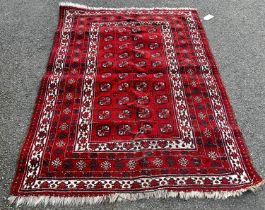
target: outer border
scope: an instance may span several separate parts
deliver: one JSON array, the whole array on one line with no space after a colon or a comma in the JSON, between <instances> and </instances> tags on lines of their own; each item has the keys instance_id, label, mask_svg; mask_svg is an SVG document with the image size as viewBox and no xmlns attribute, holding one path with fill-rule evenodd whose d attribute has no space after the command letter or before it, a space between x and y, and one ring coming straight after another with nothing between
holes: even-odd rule
<instances>
[{"instance_id":1,"label":"outer border","mask_svg":"<svg viewBox=\"0 0 265 210\"><path fill-rule=\"evenodd\" d=\"M27 136L24 141L20 154L15 178L12 184L9 200L12 203L16 203L17 205L24 204L35 206L41 203L48 204L66 204L77 205L86 203L91 204L100 203L105 201L112 202L126 200L134 200L153 197L157 198L178 197L185 199L194 198L208 198L223 199L240 195L247 190L254 191L258 189L265 182L254 169L248 150L238 126L235 118L229 98L227 94L217 66L213 56L211 52L204 28L195 8L97 8L65 2L62 2L60 6L59 20L54 38L53 47L50 55L46 73L51 71L52 65L56 52L60 38L60 32L63 23L64 9L70 7L95 10L192 10L195 16L200 33L204 48L208 58L222 97L224 100L223 102L228 115L228 122L236 129L238 137L237 141L244 163L250 173L253 180L253 184L249 185L234 187L230 190L226 189L211 188L211 190L203 189L199 189L181 191L161 190L156 190L132 193L117 193L111 194L107 193L100 196L97 194L90 196L72 193L63 194L59 193L53 193L53 196L47 193L43 196L36 196L28 194L27 196L19 195L18 191L21 179L18 175L24 172L19 170L19 166L25 164L27 154L23 154L23 152L28 150L31 146L32 140L31 136L35 133L33 129L38 121L39 115L40 115L48 78L44 76L41 81L36 101L35 102L35 106Z\"/></svg>"}]
</instances>

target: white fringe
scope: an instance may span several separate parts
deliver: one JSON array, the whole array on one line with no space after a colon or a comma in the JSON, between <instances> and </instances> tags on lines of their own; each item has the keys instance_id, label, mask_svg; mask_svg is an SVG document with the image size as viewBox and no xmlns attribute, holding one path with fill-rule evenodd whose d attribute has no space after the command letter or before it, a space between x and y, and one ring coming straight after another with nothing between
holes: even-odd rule
<instances>
[{"instance_id":1,"label":"white fringe","mask_svg":"<svg viewBox=\"0 0 265 210\"><path fill-rule=\"evenodd\" d=\"M32 206L36 206L40 204L49 205L47 204L54 205L69 205L74 206L86 204L99 204L104 202L113 203L119 201L132 201L145 198L173 198L178 197L186 200L192 198L201 198L222 199L226 199L230 197L234 197L239 196L243 193L247 191L256 191L261 185L265 183L265 179L259 183L253 186L247 188L231 191L208 191L210 192L194 191L189 192L181 191L180 192L174 191L160 190L143 192L131 193L114 193L109 195L89 197L90 196L76 197L72 196L72 197L47 196L10 196L8 199L11 204L16 204L16 206L25 205Z\"/></svg>"},{"instance_id":2,"label":"white fringe","mask_svg":"<svg viewBox=\"0 0 265 210\"><path fill-rule=\"evenodd\" d=\"M131 7L117 8L113 8L95 7L91 7L84 5L75 3L67 2L60 2L59 5L62 6L68 6L78 8L84 9L99 10L198 10L195 8L183 7L179 8L175 8L161 7L145 8Z\"/></svg>"}]
</instances>

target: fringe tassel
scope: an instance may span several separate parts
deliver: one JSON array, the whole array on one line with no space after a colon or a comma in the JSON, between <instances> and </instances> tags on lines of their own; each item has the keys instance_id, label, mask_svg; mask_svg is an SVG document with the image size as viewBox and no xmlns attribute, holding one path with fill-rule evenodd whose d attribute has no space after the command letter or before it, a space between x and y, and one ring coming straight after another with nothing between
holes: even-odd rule
<instances>
[{"instance_id":1,"label":"fringe tassel","mask_svg":"<svg viewBox=\"0 0 265 210\"><path fill-rule=\"evenodd\" d=\"M147 8L143 8L131 7L117 8L113 8L95 7L91 7L84 5L75 3L67 2L60 2L59 5L62 6L68 6L78 8L84 9L99 10L198 10L195 8L184 7L176 8L161 7Z\"/></svg>"},{"instance_id":2,"label":"fringe tassel","mask_svg":"<svg viewBox=\"0 0 265 210\"><path fill-rule=\"evenodd\" d=\"M238 190L230 191L209 191L211 192L193 191L189 192L181 191L180 192L163 190L152 191L132 193L116 193L108 195L100 196L88 197L90 196L76 197L72 196L72 197L47 196L10 196L8 199L11 204L16 204L16 206L24 205L31 206L36 206L40 204L48 205L48 204L61 206L64 205L69 205L74 206L86 204L99 204L104 202L113 203L119 201L133 201L146 198L173 198L178 197L186 200L192 198L199 198L222 199L226 199L230 197L234 197L239 196L243 193L247 191L256 191L259 187L265 183L265 179L263 181L253 186L246 188Z\"/></svg>"}]
</instances>

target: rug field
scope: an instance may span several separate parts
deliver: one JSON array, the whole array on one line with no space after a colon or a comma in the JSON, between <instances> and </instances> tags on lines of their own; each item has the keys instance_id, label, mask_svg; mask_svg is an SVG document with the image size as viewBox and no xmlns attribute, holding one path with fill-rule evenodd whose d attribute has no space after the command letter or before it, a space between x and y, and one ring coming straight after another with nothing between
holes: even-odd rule
<instances>
[{"instance_id":1,"label":"rug field","mask_svg":"<svg viewBox=\"0 0 265 210\"><path fill-rule=\"evenodd\" d=\"M17 171L11 189L10 203L33 205L42 204L68 204L73 205L130 200L153 197L159 198L178 197L186 199L195 197L200 198L226 198L239 195L248 190L254 191L264 182L254 169L245 143L237 123L230 103L211 51L197 10L192 8L95 8L69 3L61 3L58 26L54 38L54 43L45 74L42 79L30 126L19 157Z\"/></svg>"}]
</instances>

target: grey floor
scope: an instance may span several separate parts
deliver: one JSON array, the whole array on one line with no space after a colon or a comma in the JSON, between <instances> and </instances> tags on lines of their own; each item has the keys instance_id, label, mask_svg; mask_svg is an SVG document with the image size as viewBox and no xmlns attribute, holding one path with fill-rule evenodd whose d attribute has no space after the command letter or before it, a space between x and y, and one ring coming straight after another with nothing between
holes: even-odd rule
<instances>
[{"instance_id":1,"label":"grey floor","mask_svg":"<svg viewBox=\"0 0 265 210\"><path fill-rule=\"evenodd\" d=\"M213 53L215 57L228 92L239 124L242 129L254 163L258 172L265 178L264 164L265 160L265 140L264 136L265 120L265 68L265 19L265 0L259 0L180 0L165 0L161 1L155 0L76 0L72 2L89 4L90 6L111 7L198 7L201 18L210 13L216 17L209 21L203 21ZM0 140L0 209L16 209L9 205L7 201L10 184L14 175L18 153L23 141L32 112L39 82L44 72L52 45L53 34L55 31L58 18L58 1L52 0L1 0L0 13L0 68L1 72L0 79L1 96L0 103L1 107ZM49 209L148 209L213 209L217 210L226 209L240 210L249 209L265 209L265 190L255 193L246 193L241 197L224 200L207 200L193 199L186 201L178 199L147 199L134 202L107 204L74 208L56 208L49 205ZM25 206L18 209L31 209ZM45 209L43 206L36 209Z\"/></svg>"}]
</instances>

